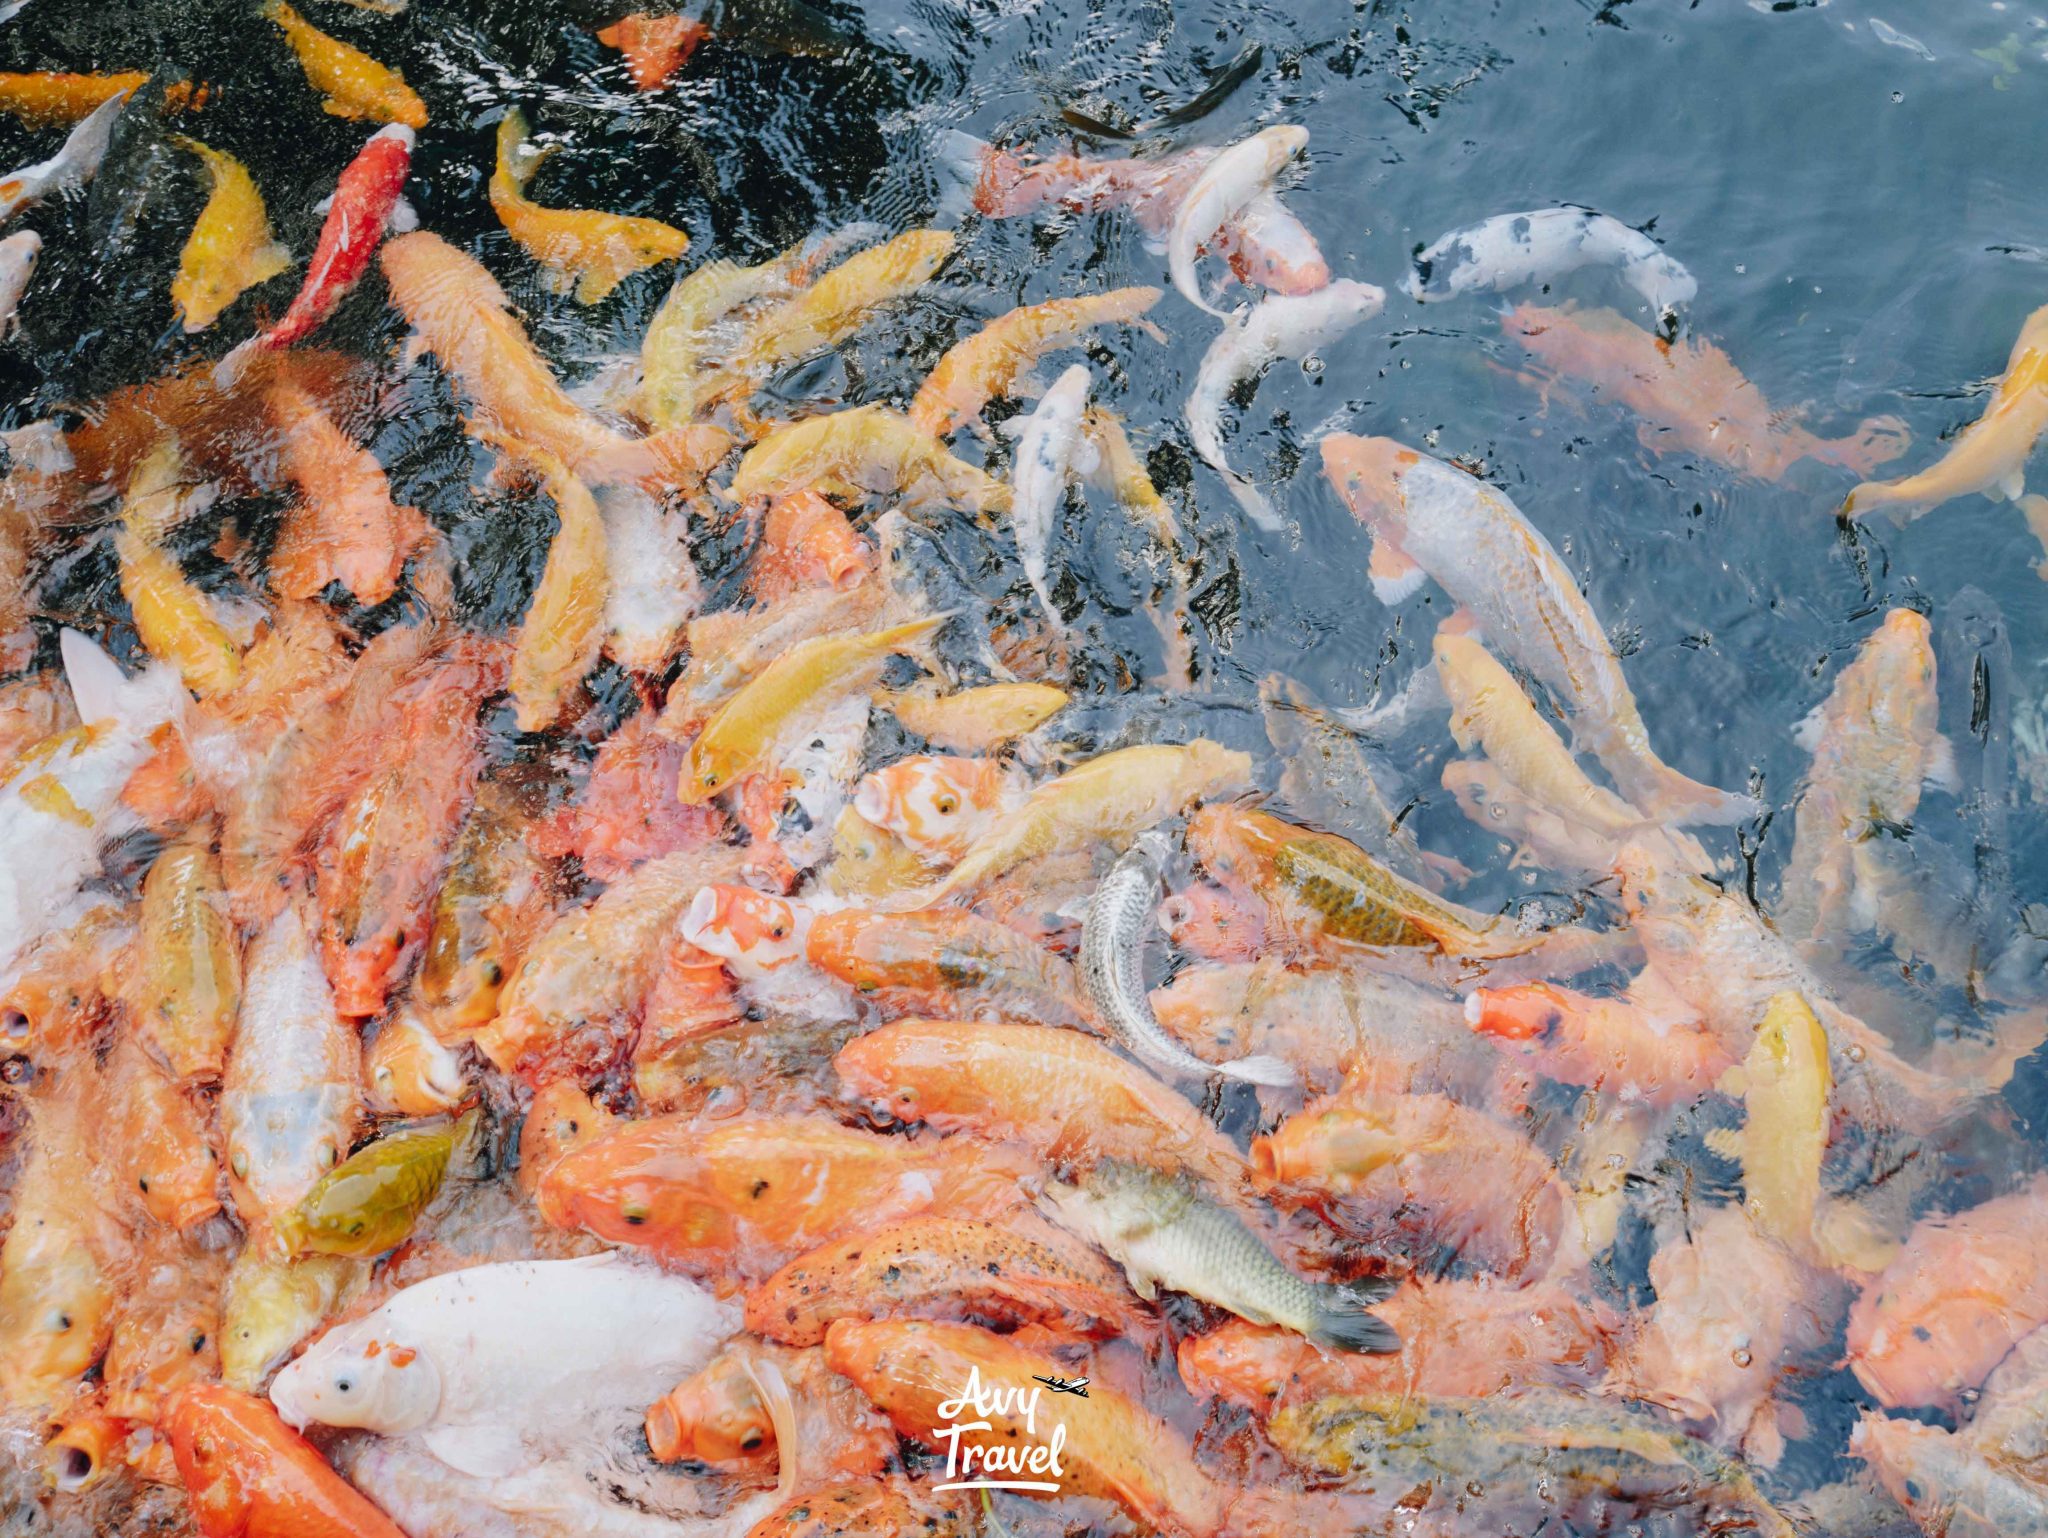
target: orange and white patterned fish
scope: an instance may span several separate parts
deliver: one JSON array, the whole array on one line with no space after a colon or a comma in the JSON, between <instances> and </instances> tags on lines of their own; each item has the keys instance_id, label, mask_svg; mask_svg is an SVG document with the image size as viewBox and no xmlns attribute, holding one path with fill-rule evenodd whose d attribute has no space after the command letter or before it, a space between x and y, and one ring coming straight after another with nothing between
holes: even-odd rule
<instances>
[{"instance_id":1,"label":"orange and white patterned fish","mask_svg":"<svg viewBox=\"0 0 2048 1538\"><path fill-rule=\"evenodd\" d=\"M998 817L1020 805L1026 792L1015 772L995 759L960 755L926 754L905 758L863 777L854 799L855 811L868 822L895 834L904 844L929 859L958 860Z\"/></svg>"}]
</instances>

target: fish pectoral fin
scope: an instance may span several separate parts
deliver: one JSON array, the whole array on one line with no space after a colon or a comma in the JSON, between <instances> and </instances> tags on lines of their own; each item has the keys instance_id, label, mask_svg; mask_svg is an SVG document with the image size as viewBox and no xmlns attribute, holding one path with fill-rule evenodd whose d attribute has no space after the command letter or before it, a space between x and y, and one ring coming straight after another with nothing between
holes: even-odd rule
<instances>
[{"instance_id":1,"label":"fish pectoral fin","mask_svg":"<svg viewBox=\"0 0 2048 1538\"><path fill-rule=\"evenodd\" d=\"M422 1439L428 1450L455 1471L481 1478L507 1478L525 1468L531 1460L519 1435L509 1427L481 1425L433 1427L424 1432Z\"/></svg>"},{"instance_id":2,"label":"fish pectoral fin","mask_svg":"<svg viewBox=\"0 0 2048 1538\"><path fill-rule=\"evenodd\" d=\"M1998 496L2007 501L2019 502L2025 493L2025 481L2023 468L2015 468L2002 477L1995 488Z\"/></svg>"},{"instance_id":3,"label":"fish pectoral fin","mask_svg":"<svg viewBox=\"0 0 2048 1538\"><path fill-rule=\"evenodd\" d=\"M1403 602L1421 587L1427 576L1421 567L1382 536L1375 535L1367 571L1374 591L1382 603L1390 607Z\"/></svg>"}]
</instances>

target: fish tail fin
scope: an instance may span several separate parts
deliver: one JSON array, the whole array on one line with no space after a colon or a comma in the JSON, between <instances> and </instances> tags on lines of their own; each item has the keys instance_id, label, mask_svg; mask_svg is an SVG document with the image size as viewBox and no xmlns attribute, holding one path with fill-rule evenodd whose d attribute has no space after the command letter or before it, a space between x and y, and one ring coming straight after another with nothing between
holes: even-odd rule
<instances>
[{"instance_id":1,"label":"fish tail fin","mask_svg":"<svg viewBox=\"0 0 2048 1538\"><path fill-rule=\"evenodd\" d=\"M1646 752L1617 760L1601 754L1629 801L1652 819L1679 824L1735 825L1760 814L1762 807L1754 796L1727 791L1693 780Z\"/></svg>"},{"instance_id":2,"label":"fish tail fin","mask_svg":"<svg viewBox=\"0 0 2048 1538\"><path fill-rule=\"evenodd\" d=\"M1290 1087L1297 1082L1298 1076L1293 1066L1284 1059L1272 1055L1258 1054L1214 1065L1214 1071L1224 1077L1260 1086L1279 1088Z\"/></svg>"},{"instance_id":3,"label":"fish tail fin","mask_svg":"<svg viewBox=\"0 0 2048 1538\"><path fill-rule=\"evenodd\" d=\"M68 627L60 634L60 651L67 680L81 721L89 725L110 721L144 736L174 718L177 710L174 676L154 666L131 679L95 641Z\"/></svg>"},{"instance_id":4,"label":"fish tail fin","mask_svg":"<svg viewBox=\"0 0 2048 1538\"><path fill-rule=\"evenodd\" d=\"M1368 1311L1368 1304L1378 1300L1363 1289L1338 1286L1316 1287L1317 1305L1308 1337L1318 1344L1340 1350L1364 1354L1385 1355L1397 1353L1401 1348L1400 1336L1389 1323Z\"/></svg>"},{"instance_id":5,"label":"fish tail fin","mask_svg":"<svg viewBox=\"0 0 2048 1538\"><path fill-rule=\"evenodd\" d=\"M922 658L931 658L931 643L936 634L957 614L957 610L949 610L872 633L867 639L878 656L900 651Z\"/></svg>"},{"instance_id":6,"label":"fish tail fin","mask_svg":"<svg viewBox=\"0 0 2048 1538\"><path fill-rule=\"evenodd\" d=\"M1263 492L1246 477L1234 471L1225 471L1224 477L1241 508L1255 525L1266 532L1276 533L1284 530L1286 521Z\"/></svg>"}]
</instances>

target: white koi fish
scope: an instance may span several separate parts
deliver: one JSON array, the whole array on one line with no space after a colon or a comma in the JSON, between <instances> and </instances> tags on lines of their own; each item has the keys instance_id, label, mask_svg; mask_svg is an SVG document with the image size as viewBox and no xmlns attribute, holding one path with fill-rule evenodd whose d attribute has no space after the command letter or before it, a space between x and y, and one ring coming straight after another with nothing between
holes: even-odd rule
<instances>
[{"instance_id":1,"label":"white koi fish","mask_svg":"<svg viewBox=\"0 0 2048 1538\"><path fill-rule=\"evenodd\" d=\"M1076 364L1065 371L1046 392L1019 434L1012 474L1012 520L1020 556L1032 588L1055 623L1064 623L1052 597L1048 570L1049 550L1055 522L1084 437L1082 428L1092 377L1086 365Z\"/></svg>"},{"instance_id":2,"label":"white koi fish","mask_svg":"<svg viewBox=\"0 0 2048 1538\"><path fill-rule=\"evenodd\" d=\"M1526 284L1549 282L1586 266L1608 265L1662 317L1670 317L1697 295L1697 282L1686 268L1662 251L1647 234L1593 209L1569 205L1499 215L1446 235L1414 256L1411 273L1403 280L1403 290L1419 302L1433 302L1472 292L1500 292Z\"/></svg>"},{"instance_id":3,"label":"white koi fish","mask_svg":"<svg viewBox=\"0 0 2048 1538\"><path fill-rule=\"evenodd\" d=\"M1203 299L1196 267L1197 252L1212 241L1219 230L1270 191L1277 174L1307 145L1308 130L1292 125L1276 125L1226 149L1205 165L1175 212L1167 242L1169 266L1175 288L1193 305L1221 318L1222 312Z\"/></svg>"},{"instance_id":4,"label":"white koi fish","mask_svg":"<svg viewBox=\"0 0 2048 1538\"><path fill-rule=\"evenodd\" d=\"M18 311L37 266L42 249L42 238L35 231L21 231L0 241L0 338L11 336L19 329Z\"/></svg>"}]
</instances>

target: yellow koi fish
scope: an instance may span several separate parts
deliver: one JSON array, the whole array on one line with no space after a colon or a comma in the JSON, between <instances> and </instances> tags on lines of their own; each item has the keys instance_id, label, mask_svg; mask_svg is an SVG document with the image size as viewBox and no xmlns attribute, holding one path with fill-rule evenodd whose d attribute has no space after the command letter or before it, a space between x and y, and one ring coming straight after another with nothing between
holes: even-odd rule
<instances>
[{"instance_id":1,"label":"yellow koi fish","mask_svg":"<svg viewBox=\"0 0 2048 1538\"><path fill-rule=\"evenodd\" d=\"M1901 520L1916 517L1951 499L1976 492L1996 500L2019 501L2024 493L2024 467L2037 441L2048 426L2048 305L2027 317L1990 405L1980 419L1962 432L1941 460L1918 474L1889 482L1869 482L1855 487L1843 507L1846 516L1859 516L1875 508L1890 508Z\"/></svg>"},{"instance_id":2,"label":"yellow koi fish","mask_svg":"<svg viewBox=\"0 0 2048 1538\"><path fill-rule=\"evenodd\" d=\"M878 697L878 703L895 715L906 729L926 739L938 750L969 753L990 751L1037 729L1068 703L1066 691L1040 683L1006 683L981 686L943 695L892 693Z\"/></svg>"},{"instance_id":3,"label":"yellow koi fish","mask_svg":"<svg viewBox=\"0 0 2048 1538\"><path fill-rule=\"evenodd\" d=\"M951 454L937 438L916 428L907 418L880 405L869 405L807 418L772 430L746 453L734 473L727 495L741 502L803 488L855 501L869 494L902 495L913 500L941 500L978 512L1002 511L1010 505L1010 488Z\"/></svg>"},{"instance_id":4,"label":"yellow koi fish","mask_svg":"<svg viewBox=\"0 0 2048 1538\"><path fill-rule=\"evenodd\" d=\"M187 334L205 331L241 293L287 270L290 254L274 239L261 195L245 167L232 156L188 137L176 136L174 142L202 159L210 175L212 191L184 246L171 294Z\"/></svg>"},{"instance_id":5,"label":"yellow koi fish","mask_svg":"<svg viewBox=\"0 0 2048 1538\"><path fill-rule=\"evenodd\" d=\"M1096 326L1117 322L1136 322L1159 301L1161 289L1137 285L1104 293L1060 298L1014 309L952 347L939 361L914 397L909 413L913 425L933 434L948 434L976 419L991 399L1012 394L1017 380L1047 352L1080 344ZM1156 340L1163 335L1150 326Z\"/></svg>"},{"instance_id":6,"label":"yellow koi fish","mask_svg":"<svg viewBox=\"0 0 2048 1538\"><path fill-rule=\"evenodd\" d=\"M141 904L141 992L137 1023L142 1036L180 1079L218 1079L235 1026L241 991L241 942L231 918L210 822L190 829L162 850L143 881Z\"/></svg>"},{"instance_id":7,"label":"yellow koi fish","mask_svg":"<svg viewBox=\"0 0 2048 1538\"><path fill-rule=\"evenodd\" d=\"M310 84L324 95L323 109L330 114L347 119L403 124L417 131L427 126L427 108L399 73L352 46L313 27L283 0L267 0L263 13L283 31Z\"/></svg>"},{"instance_id":8,"label":"yellow koi fish","mask_svg":"<svg viewBox=\"0 0 2048 1538\"><path fill-rule=\"evenodd\" d=\"M692 745L679 777L678 796L687 805L703 804L745 774L766 766L786 734L813 722L827 705L872 685L889 654L914 647L941 627L951 615L943 614L872 632L822 636L795 646L753 678L712 715Z\"/></svg>"},{"instance_id":9,"label":"yellow koi fish","mask_svg":"<svg viewBox=\"0 0 2048 1538\"><path fill-rule=\"evenodd\" d=\"M150 655L171 662L188 688L203 698L231 690L241 674L241 648L217 618L206 596L188 579L176 560L156 542L181 515L184 463L175 439L166 435L137 467L127 486L122 526L114 534L121 590L132 611L137 632Z\"/></svg>"},{"instance_id":10,"label":"yellow koi fish","mask_svg":"<svg viewBox=\"0 0 2048 1538\"><path fill-rule=\"evenodd\" d=\"M530 145L524 114L514 107L501 120L498 131L496 168L489 185L489 201L512 238L547 269L551 292L573 292L579 304L598 304L628 275L680 256L690 244L686 233L655 220L591 210L559 209L535 204L524 195L527 182L547 152Z\"/></svg>"},{"instance_id":11,"label":"yellow koi fish","mask_svg":"<svg viewBox=\"0 0 2048 1538\"><path fill-rule=\"evenodd\" d=\"M518 450L540 469L557 509L559 527L520 631L510 670L510 686L521 731L543 731L558 719L569 695L595 664L605 639L608 592L605 527L592 492L553 455L526 445Z\"/></svg>"}]
</instances>

